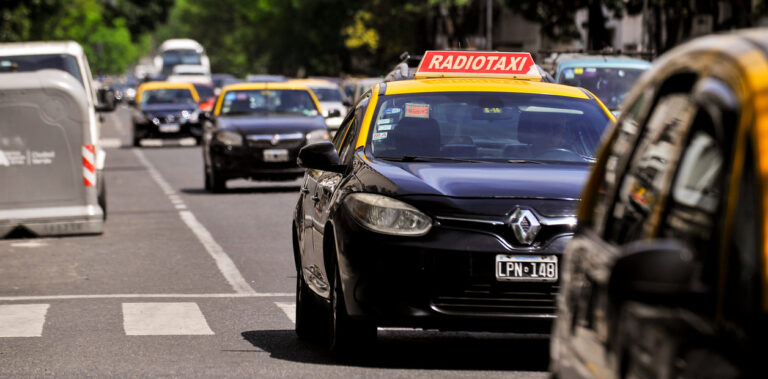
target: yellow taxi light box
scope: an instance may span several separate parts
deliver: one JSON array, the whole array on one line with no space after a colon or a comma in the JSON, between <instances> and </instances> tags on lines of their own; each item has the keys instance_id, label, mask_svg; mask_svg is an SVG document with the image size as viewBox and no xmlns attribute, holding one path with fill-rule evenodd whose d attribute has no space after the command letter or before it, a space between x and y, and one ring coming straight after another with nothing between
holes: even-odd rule
<instances>
[{"instance_id":1,"label":"yellow taxi light box","mask_svg":"<svg viewBox=\"0 0 768 379\"><path fill-rule=\"evenodd\" d=\"M478 77L511 78L535 80L541 80L541 76L534 62L530 53L508 52L482 52L460 51L426 51L414 77L418 78L441 77Z\"/></svg>"}]
</instances>

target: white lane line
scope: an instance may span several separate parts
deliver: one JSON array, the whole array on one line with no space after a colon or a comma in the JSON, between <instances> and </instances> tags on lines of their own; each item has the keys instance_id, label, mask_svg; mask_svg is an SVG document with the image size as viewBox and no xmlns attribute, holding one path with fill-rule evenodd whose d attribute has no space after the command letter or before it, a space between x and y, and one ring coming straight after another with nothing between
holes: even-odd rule
<instances>
[{"instance_id":1,"label":"white lane line","mask_svg":"<svg viewBox=\"0 0 768 379\"><path fill-rule=\"evenodd\" d=\"M208 325L197 303L187 302L189 303L122 303L125 334L130 336L151 335L213 335L214 333Z\"/></svg>"},{"instance_id":2,"label":"white lane line","mask_svg":"<svg viewBox=\"0 0 768 379\"><path fill-rule=\"evenodd\" d=\"M296 306L294 302L275 302L275 305L279 307L286 315L291 321L291 322L295 324L296 320L295 321Z\"/></svg>"},{"instance_id":3,"label":"white lane line","mask_svg":"<svg viewBox=\"0 0 768 379\"><path fill-rule=\"evenodd\" d=\"M11 243L10 246L13 247L31 248L44 247L48 245L48 244L41 240L30 240L30 241Z\"/></svg>"},{"instance_id":4,"label":"white lane line","mask_svg":"<svg viewBox=\"0 0 768 379\"><path fill-rule=\"evenodd\" d=\"M0 305L0 337L41 337L49 304L14 304L12 305Z\"/></svg>"},{"instance_id":5,"label":"white lane line","mask_svg":"<svg viewBox=\"0 0 768 379\"><path fill-rule=\"evenodd\" d=\"M186 204L175 204L181 218L201 243L209 254L214 260L221 273L230 284L235 292L242 293L251 294L255 292L246 281L234 263L219 244L215 240L211 234L196 218L192 212L186 209ZM134 153L142 164L146 167L150 175L156 182L168 197L177 196L171 186L161 175L154 166L139 149L133 149Z\"/></svg>"},{"instance_id":6,"label":"white lane line","mask_svg":"<svg viewBox=\"0 0 768 379\"><path fill-rule=\"evenodd\" d=\"M43 301L66 300L112 299L135 299L174 298L262 298L285 297L294 297L294 293L257 293L222 293L200 294L103 294L81 295L61 295L39 296L12 296L0 297L0 301Z\"/></svg>"}]
</instances>

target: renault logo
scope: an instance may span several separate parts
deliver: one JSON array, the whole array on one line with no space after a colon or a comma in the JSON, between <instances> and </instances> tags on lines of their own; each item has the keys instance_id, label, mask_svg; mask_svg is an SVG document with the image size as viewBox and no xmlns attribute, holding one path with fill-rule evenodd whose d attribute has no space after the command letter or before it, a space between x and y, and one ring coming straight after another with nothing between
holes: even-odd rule
<instances>
[{"instance_id":1,"label":"renault logo","mask_svg":"<svg viewBox=\"0 0 768 379\"><path fill-rule=\"evenodd\" d=\"M531 245L541 228L541 226L536 216L529 210L517 208L512 214L510 219L509 224L519 242L526 245Z\"/></svg>"},{"instance_id":2,"label":"renault logo","mask_svg":"<svg viewBox=\"0 0 768 379\"><path fill-rule=\"evenodd\" d=\"M281 138L279 134L276 134L272 136L271 141L270 141L273 146L277 145L280 142Z\"/></svg>"}]
</instances>

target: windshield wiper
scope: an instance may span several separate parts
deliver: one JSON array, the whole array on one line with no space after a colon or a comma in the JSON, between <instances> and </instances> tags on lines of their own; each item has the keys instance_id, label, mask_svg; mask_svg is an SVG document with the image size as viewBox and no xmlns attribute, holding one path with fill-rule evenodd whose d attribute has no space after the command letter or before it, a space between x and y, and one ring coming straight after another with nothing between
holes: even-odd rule
<instances>
[{"instance_id":1,"label":"windshield wiper","mask_svg":"<svg viewBox=\"0 0 768 379\"><path fill-rule=\"evenodd\" d=\"M506 161L508 162L506 163L526 164L545 164L545 162L535 160L519 159L511 159Z\"/></svg>"}]
</instances>

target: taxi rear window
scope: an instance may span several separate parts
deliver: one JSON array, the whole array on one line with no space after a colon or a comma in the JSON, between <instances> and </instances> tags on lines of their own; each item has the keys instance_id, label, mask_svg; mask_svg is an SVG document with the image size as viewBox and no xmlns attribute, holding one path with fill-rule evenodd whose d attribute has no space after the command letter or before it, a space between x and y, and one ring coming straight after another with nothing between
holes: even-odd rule
<instances>
[{"instance_id":1,"label":"taxi rear window","mask_svg":"<svg viewBox=\"0 0 768 379\"><path fill-rule=\"evenodd\" d=\"M511 162L558 162L589 163L594 161L598 143L610 119L594 100L543 94L457 92L453 93L427 93L381 96L371 124L368 147L374 157L396 160L421 157Z\"/></svg>"},{"instance_id":2,"label":"taxi rear window","mask_svg":"<svg viewBox=\"0 0 768 379\"><path fill-rule=\"evenodd\" d=\"M147 90L142 93L140 101L141 105L172 104L186 104L190 103L194 105L195 101L192 92L188 89L156 89L152 90Z\"/></svg>"},{"instance_id":3,"label":"taxi rear window","mask_svg":"<svg viewBox=\"0 0 768 379\"><path fill-rule=\"evenodd\" d=\"M220 115L243 115L265 113L273 113L294 114L313 117L319 115L317 108L309 92L305 90L280 90L267 89L263 90L233 90L226 92L222 101Z\"/></svg>"}]
</instances>

